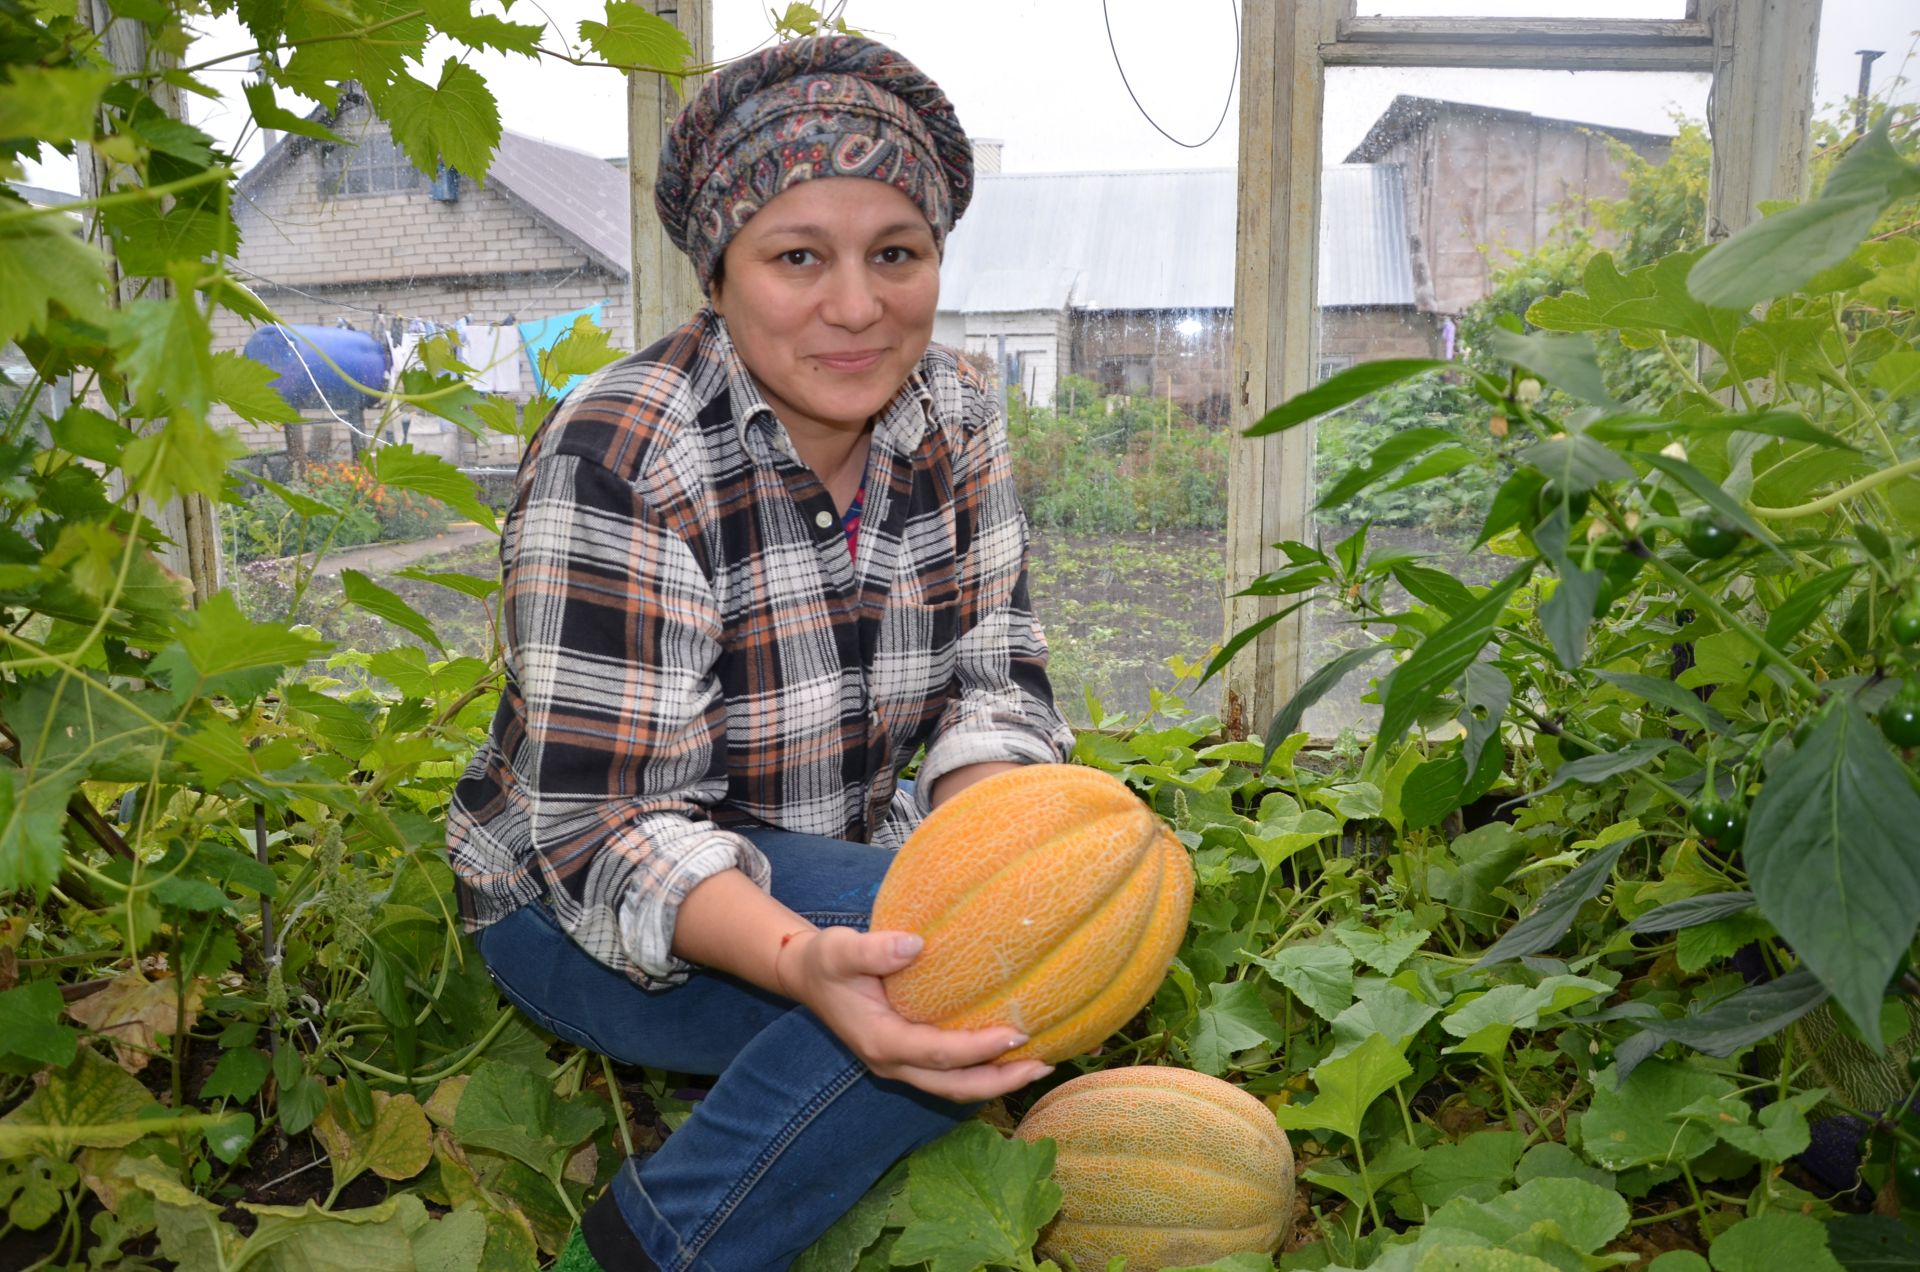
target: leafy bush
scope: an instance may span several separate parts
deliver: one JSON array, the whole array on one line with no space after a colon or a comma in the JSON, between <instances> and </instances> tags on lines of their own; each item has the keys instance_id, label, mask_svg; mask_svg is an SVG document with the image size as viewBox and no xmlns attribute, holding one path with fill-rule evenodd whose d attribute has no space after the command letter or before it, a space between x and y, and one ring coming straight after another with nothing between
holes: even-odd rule
<instances>
[{"instance_id":1,"label":"leafy bush","mask_svg":"<svg viewBox=\"0 0 1920 1272\"><path fill-rule=\"evenodd\" d=\"M1320 512L1323 522L1352 525L1367 521L1384 525L1417 526L1444 534L1470 530L1477 524L1495 490L1512 469L1501 455L1491 427L1496 413L1459 380L1431 377L1399 384L1320 422L1315 431L1314 450L1316 489L1330 492L1344 473L1362 465L1384 442L1413 428L1441 430L1447 437L1429 443L1436 452L1445 445L1454 448L1459 466L1436 478L1429 472L1408 475L1412 479L1371 487Z\"/></svg>"},{"instance_id":2,"label":"leafy bush","mask_svg":"<svg viewBox=\"0 0 1920 1272\"><path fill-rule=\"evenodd\" d=\"M234 559L240 562L327 551L380 542L400 542L429 537L446 529L453 519L448 509L432 500L404 489L384 487L357 461L341 460L307 466L300 477L285 486L263 485L238 505L223 505L223 537L232 546ZM327 506L333 514L302 514L301 496Z\"/></svg>"},{"instance_id":3,"label":"leafy bush","mask_svg":"<svg viewBox=\"0 0 1920 1272\"><path fill-rule=\"evenodd\" d=\"M1916 318L1920 168L1889 141L1914 129L1894 119L1847 150L1819 200L1781 211L1711 252L1678 252L1624 273L1605 252L1588 262L1580 288L1540 298L1525 311L1537 334L1490 327L1488 349L1513 370L1468 381L1474 394L1509 421L1512 474L1488 503L1478 541L1507 561L1503 581L1477 590L1399 550L1369 551L1364 528L1330 551L1287 543L1288 565L1253 584L1256 594L1315 599L1360 618L1376 636L1313 674L1250 754L1278 764L1302 712L1334 683L1386 655L1397 661L1375 684L1384 720L1354 779L1386 833L1342 870L1409 931L1406 964L1440 936L1457 965L1391 981L1409 996L1392 1009L1405 1027L1348 1033L1311 1077L1321 1097L1282 1123L1331 1132L1355 1157L1325 1184L1369 1206L1392 1173L1368 1165L1374 1152L1410 1168L1411 1203L1442 1204L1398 1145L1368 1147L1367 1105L1408 1076L1421 1083L1419 1027L1435 1014L1456 1042L1437 1056L1479 1056L1521 1149L1558 1115L1584 1158L1634 1199L1682 1177L1684 1209L1718 1268L1778 1266L1731 1207L1762 1217L1782 1202L1831 1218L1859 1171L1891 1210L1920 1218L1920 1126L1899 1116L1920 1093L1920 980L1913 973L1920 914L1920 773L1920 318ZM1806 1148L1805 1114L1852 1115L1873 1130L1874 1153L1829 1152L1822 1199L1766 1168ZM1380 385L1364 366L1322 385L1315 402L1282 405L1252 431L1272 433ZM1268 964L1304 1004L1325 990L1317 956L1269 945ZM1509 1042L1516 1028L1546 1025L1534 1007L1576 1002L1553 1052ZM1762 1124L1794 1128L1774 1142L1699 1120L1713 1108L1746 1125L1755 1081L1766 1088ZM1636 380L1620 349L1661 349L1672 379ZM1349 470L1349 490L1389 484L1411 454ZM1872 1225L1839 1224L1791 1238L1835 1249ZM1749 1192L1702 1192L1695 1172L1707 1170ZM1703 373L1671 354L1680 340L1707 350ZM1562 1057L1583 1077L1569 1096ZM1363 1245L1356 1213L1342 1241ZM1896 1225L1886 1240L1920 1250ZM1530 376L1557 392L1520 392Z\"/></svg>"},{"instance_id":4,"label":"leafy bush","mask_svg":"<svg viewBox=\"0 0 1920 1272\"><path fill-rule=\"evenodd\" d=\"M1225 522L1227 439L1223 433L1205 428L1156 399L1109 397L1091 380L1069 376L1057 387L1053 409L1031 407L1017 399L1011 404L1009 428L1017 487L1030 523L1086 534L1222 527Z\"/></svg>"},{"instance_id":5,"label":"leafy bush","mask_svg":"<svg viewBox=\"0 0 1920 1272\"><path fill-rule=\"evenodd\" d=\"M1490 350L1585 406L1530 396L1514 373L1463 382L1509 425L1485 533L1513 574L1484 591L1356 534L1325 553L1301 544L1259 590L1348 606L1375 639L1312 684L1392 653L1383 735L1367 747L1317 752L1284 714L1265 739L1232 739L1161 691L1147 720L1097 717L1075 756L1125 777L1175 829L1197 866L1193 924L1154 1002L1082 1067L1179 1063L1244 1084L1297 1139L1309 1208L1285 1268L1588 1268L1662 1251L1660 1272L1712 1262L1716 1271L1920 1263L1913 1208L1920 1137L1899 1115L1920 1089L1911 937L1920 914L1914 751L1920 543L1920 251L1911 203L1891 231L1872 222L1920 181L1882 133L1850 150L1826 197L1702 257L1670 256L1622 275L1606 257L1528 317L1576 338L1488 330ZM211 139L159 109L156 65L112 77L91 60L102 43L56 5L0 7L0 159L85 141L114 158L123 187L97 205L116 267L65 218L0 193L0 341L16 341L35 370L0 426L0 1231L9 1266L527 1268L556 1253L592 1193L689 1113L670 1074L616 1068L547 1037L502 1002L457 922L441 844L449 790L492 716L504 671L496 644L462 656L406 597L346 571L342 603L406 638L378 652L335 649L304 625L244 614L228 592L197 599L163 566L151 511L181 497L221 497L235 443L206 424L212 401L269 421L285 416L259 369L209 348L212 310L274 318L227 269L234 173ZM279 89L327 99L355 77L420 164L482 171L497 118L481 75L455 57L432 84L411 75L435 31L466 47L535 48L542 29L443 6L354 23L354 6L241 8L260 60L257 123L325 131L272 101ZM1058 1203L1048 1152L972 1123L913 1156L801 1259L805 1269L1045 1267L1031 1247ZM1074 401L1021 422L1024 442L1125 476L1134 519L1200 515L1183 477L1218 445L1136 402L1085 419ZM367 456L367 478L496 526L470 479L400 445ZM423 370L390 399L524 439L553 403L463 402L459 376ZM674 61L671 27L625 3L581 34L605 58ZM1625 410L1612 352L1689 340L1713 352ZM1872 1153L1826 1180L1796 1164L1830 1112L1873 1125ZM549 383L612 360L604 334L581 328L542 357ZM192 5L120 6L165 51L185 48ZM491 605L498 580L427 569L413 581ZM276 494L297 520L341 519L344 506L294 489ZM1400 471L1386 462L1350 483L1362 494ZM1266 1272L1258 1254L1218 1271ZM71 375L77 403L44 391Z\"/></svg>"}]
</instances>

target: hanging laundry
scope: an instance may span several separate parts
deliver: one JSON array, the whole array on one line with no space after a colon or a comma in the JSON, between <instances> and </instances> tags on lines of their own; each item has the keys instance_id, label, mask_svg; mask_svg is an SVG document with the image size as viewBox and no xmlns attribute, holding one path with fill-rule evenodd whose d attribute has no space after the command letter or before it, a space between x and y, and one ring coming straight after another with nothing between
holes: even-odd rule
<instances>
[{"instance_id":1,"label":"hanging laundry","mask_svg":"<svg viewBox=\"0 0 1920 1272\"><path fill-rule=\"evenodd\" d=\"M539 355L551 347L570 331L579 318L588 317L597 325L602 324L603 301L579 310L517 324L536 392L548 392L558 399L584 376L571 376L566 383L555 386L547 386L539 366Z\"/></svg>"},{"instance_id":2,"label":"hanging laundry","mask_svg":"<svg viewBox=\"0 0 1920 1272\"><path fill-rule=\"evenodd\" d=\"M477 370L472 383L477 389L490 394L517 395L523 391L523 370L525 363L520 332L517 326L476 326L469 331L469 349L473 356L468 363Z\"/></svg>"}]
</instances>

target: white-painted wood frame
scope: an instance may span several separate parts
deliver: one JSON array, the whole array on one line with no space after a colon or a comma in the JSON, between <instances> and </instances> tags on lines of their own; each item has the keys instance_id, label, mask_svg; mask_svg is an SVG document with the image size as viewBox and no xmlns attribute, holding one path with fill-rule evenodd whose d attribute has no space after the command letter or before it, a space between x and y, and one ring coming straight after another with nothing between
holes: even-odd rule
<instances>
[{"instance_id":1,"label":"white-painted wood frame","mask_svg":"<svg viewBox=\"0 0 1920 1272\"><path fill-rule=\"evenodd\" d=\"M1231 594L1283 562L1273 543L1312 539L1312 438L1309 426L1264 439L1244 440L1238 433L1274 405L1312 385L1315 365L1317 221L1327 66L1426 66L1566 70L1705 71L1714 75L1709 118L1714 150L1708 232L1718 239L1748 223L1761 200L1804 195L1812 78L1822 0L1692 0L1682 20L1403 18L1357 18L1355 0L1247 0L1243 17L1233 404L1235 432L1230 452L1226 587ZM1228 671L1223 716L1234 736L1260 732L1313 668L1304 665L1304 617L1297 613L1276 623L1243 650ZM1233 597L1227 612L1228 634L1277 611L1275 599Z\"/></svg>"}]
</instances>

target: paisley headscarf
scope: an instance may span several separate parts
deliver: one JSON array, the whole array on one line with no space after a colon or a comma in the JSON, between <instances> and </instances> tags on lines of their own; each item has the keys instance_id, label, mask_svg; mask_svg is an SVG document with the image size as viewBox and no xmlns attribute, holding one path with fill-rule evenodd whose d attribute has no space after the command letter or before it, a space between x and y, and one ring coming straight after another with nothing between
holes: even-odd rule
<instances>
[{"instance_id":1,"label":"paisley headscarf","mask_svg":"<svg viewBox=\"0 0 1920 1272\"><path fill-rule=\"evenodd\" d=\"M728 240L766 203L795 182L822 177L865 177L887 182L909 197L926 216L938 247L971 200L973 180L972 147L947 97L933 81L893 49L861 36L832 35L791 41L727 66L704 83L673 124L663 146L655 191L657 213L672 242L690 257L704 291L708 291Z\"/></svg>"}]
</instances>

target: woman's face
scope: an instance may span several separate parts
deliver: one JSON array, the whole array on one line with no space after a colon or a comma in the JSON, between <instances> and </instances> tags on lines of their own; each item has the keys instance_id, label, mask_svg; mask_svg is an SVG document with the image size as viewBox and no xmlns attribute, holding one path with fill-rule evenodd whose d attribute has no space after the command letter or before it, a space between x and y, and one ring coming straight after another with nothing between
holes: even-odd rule
<instances>
[{"instance_id":1,"label":"woman's face","mask_svg":"<svg viewBox=\"0 0 1920 1272\"><path fill-rule=\"evenodd\" d=\"M734 344L777 416L796 435L857 431L894 396L930 344L938 298L939 260L931 228L918 207L898 190L875 179L842 177L805 180L780 193L749 219L724 250L722 276L711 292L713 306L727 321Z\"/></svg>"}]
</instances>

